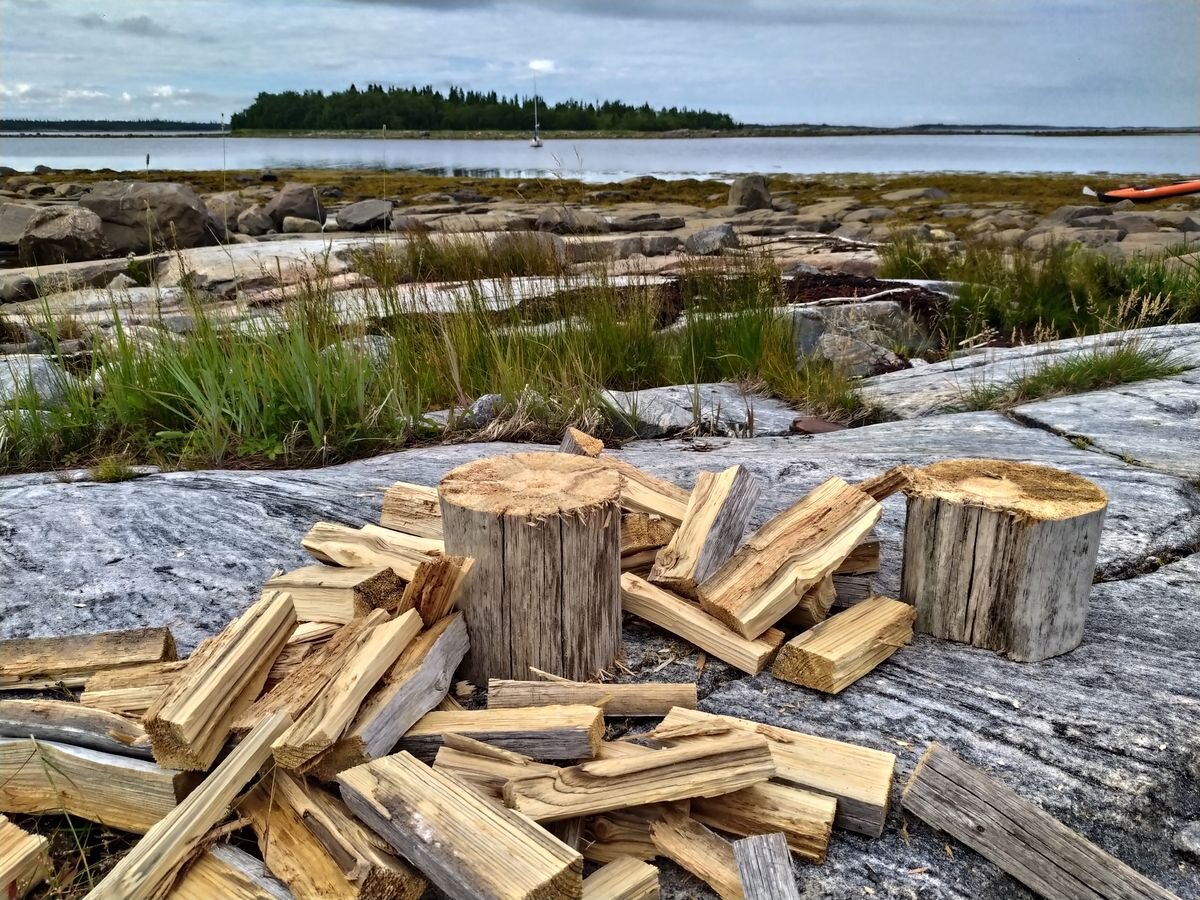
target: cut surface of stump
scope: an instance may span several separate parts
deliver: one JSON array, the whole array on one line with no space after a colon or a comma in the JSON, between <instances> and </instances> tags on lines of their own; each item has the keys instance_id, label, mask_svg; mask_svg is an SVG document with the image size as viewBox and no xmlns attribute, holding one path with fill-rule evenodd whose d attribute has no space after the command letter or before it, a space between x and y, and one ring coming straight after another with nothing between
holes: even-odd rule
<instances>
[{"instance_id":1,"label":"cut surface of stump","mask_svg":"<svg viewBox=\"0 0 1200 900\"><path fill-rule=\"evenodd\" d=\"M439 487L447 553L476 559L458 601L466 617L471 647L467 663L467 676L478 684L492 678L523 678L531 666L568 678L584 681L612 665L620 645L620 512L621 478L615 471L585 457L557 453L523 453L477 460L448 472Z\"/></svg>"},{"instance_id":2,"label":"cut surface of stump","mask_svg":"<svg viewBox=\"0 0 1200 900\"><path fill-rule=\"evenodd\" d=\"M991 459L985 460L946 460L910 474L901 597L916 607L916 630L996 651L1018 661L1037 661L1072 651L1081 642L1107 500L1104 491L1085 478L1048 467Z\"/></svg>"}]
</instances>

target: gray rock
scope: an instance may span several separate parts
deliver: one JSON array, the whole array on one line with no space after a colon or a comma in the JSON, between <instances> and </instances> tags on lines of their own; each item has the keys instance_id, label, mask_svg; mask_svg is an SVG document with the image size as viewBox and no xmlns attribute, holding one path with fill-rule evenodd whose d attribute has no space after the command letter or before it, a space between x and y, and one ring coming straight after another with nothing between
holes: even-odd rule
<instances>
[{"instance_id":1,"label":"gray rock","mask_svg":"<svg viewBox=\"0 0 1200 900\"><path fill-rule=\"evenodd\" d=\"M271 218L260 205L253 205L237 215L237 230L243 234L253 236L261 236L275 230L275 224Z\"/></svg>"},{"instance_id":2,"label":"gray rock","mask_svg":"<svg viewBox=\"0 0 1200 900\"><path fill-rule=\"evenodd\" d=\"M596 234L609 232L609 223L601 215L588 211L556 206L542 210L536 220L536 229L542 231L548 231L559 234Z\"/></svg>"},{"instance_id":3,"label":"gray rock","mask_svg":"<svg viewBox=\"0 0 1200 900\"><path fill-rule=\"evenodd\" d=\"M955 358L914 369L895 372L864 380L860 386L864 399L893 417L910 418L956 409L974 389L995 387L1032 373L1041 367L1076 355L1125 345L1132 339L1149 350L1162 350L1173 363L1191 368L1200 367L1200 324L1162 326L1007 348L987 349L965 353Z\"/></svg>"},{"instance_id":4,"label":"gray rock","mask_svg":"<svg viewBox=\"0 0 1200 900\"><path fill-rule=\"evenodd\" d=\"M647 257L672 255L684 247L684 242L679 238L673 235L659 234L650 234L639 236L640 252Z\"/></svg>"},{"instance_id":5,"label":"gray rock","mask_svg":"<svg viewBox=\"0 0 1200 900\"><path fill-rule=\"evenodd\" d=\"M736 385L727 383L706 384L669 386L627 392L606 390L602 396L615 414L626 422L636 435L643 438L661 437L690 430L740 437L788 435L797 411L776 400L746 392Z\"/></svg>"},{"instance_id":6,"label":"gray rock","mask_svg":"<svg viewBox=\"0 0 1200 900\"><path fill-rule=\"evenodd\" d=\"M819 695L763 675L750 679L711 659L699 680L700 707L871 746L898 754L897 793L930 741L942 741L1181 897L1194 896L1199 888L1195 867L1182 866L1170 846L1179 829L1195 819L1194 683L1200 628L1193 613L1200 560L1191 556L1150 574L1097 584L1083 647L1066 656L1035 665L1014 663L982 650L921 637L841 695ZM480 457L532 449L522 444L459 444L427 447L315 471L172 472L117 484L63 484L49 474L0 478L0 582L9 585L0 600L0 637L51 635L157 625L170 625L184 654L251 603L272 571L309 564L299 540L314 521L377 522L381 486L397 479L431 485L455 465ZM896 463L925 464L947 456L1005 456L1060 466L1096 480L1112 500L1101 543L1100 578L1124 578L1155 556L1176 551L1200 536L1200 498L1186 482L1076 449L1063 439L989 414L965 414L808 437L634 443L614 455L687 487L699 472L743 463L768 486L752 519L754 528L834 473L854 482ZM883 838L869 839L838 831L824 866L805 869L806 891L816 897L879 897L960 900L1025 896L1017 884L975 854L944 838L901 812L895 800ZM694 648L656 629L627 618L623 656L640 679L691 681L697 672ZM899 578L903 498L886 500L880 527L884 567L875 581L880 591L894 591ZM663 878L664 897L710 897L711 893L671 869Z\"/></svg>"},{"instance_id":7,"label":"gray rock","mask_svg":"<svg viewBox=\"0 0 1200 900\"><path fill-rule=\"evenodd\" d=\"M458 423L467 429L478 429L482 428L497 418L504 409L505 403L502 394L486 394L476 399L458 418Z\"/></svg>"},{"instance_id":8,"label":"gray rock","mask_svg":"<svg viewBox=\"0 0 1200 900\"><path fill-rule=\"evenodd\" d=\"M1113 228L1079 228L1068 225L1050 227L1043 230L1038 230L1026 237L1023 244L1027 250L1042 250L1054 246L1073 244L1080 244L1087 247L1098 247L1117 242L1120 238L1120 232Z\"/></svg>"},{"instance_id":9,"label":"gray rock","mask_svg":"<svg viewBox=\"0 0 1200 900\"><path fill-rule=\"evenodd\" d=\"M387 231L393 207L391 201L379 199L367 199L348 205L337 212L337 224L340 229L354 231Z\"/></svg>"},{"instance_id":10,"label":"gray rock","mask_svg":"<svg viewBox=\"0 0 1200 900\"><path fill-rule=\"evenodd\" d=\"M0 245L16 247L20 237L29 219L38 211L38 207L13 203L0 203Z\"/></svg>"},{"instance_id":11,"label":"gray rock","mask_svg":"<svg viewBox=\"0 0 1200 900\"><path fill-rule=\"evenodd\" d=\"M0 408L33 389L43 403L52 404L62 399L74 379L47 356L29 354L0 355Z\"/></svg>"},{"instance_id":12,"label":"gray rock","mask_svg":"<svg viewBox=\"0 0 1200 900\"><path fill-rule=\"evenodd\" d=\"M654 213L628 217L614 217L608 220L610 231L625 232L660 231L674 230L684 227L685 221L681 216L664 216Z\"/></svg>"},{"instance_id":13,"label":"gray rock","mask_svg":"<svg viewBox=\"0 0 1200 900\"><path fill-rule=\"evenodd\" d=\"M1042 219L1042 223L1051 224L1063 223L1068 224L1079 218L1095 216L1112 216L1114 211L1112 206L1104 205L1090 206L1080 205L1067 205L1056 209Z\"/></svg>"},{"instance_id":14,"label":"gray rock","mask_svg":"<svg viewBox=\"0 0 1200 900\"><path fill-rule=\"evenodd\" d=\"M68 182L54 185L53 192L55 197L71 199L77 198L86 192L87 188L81 184Z\"/></svg>"},{"instance_id":15,"label":"gray rock","mask_svg":"<svg viewBox=\"0 0 1200 900\"><path fill-rule=\"evenodd\" d=\"M907 367L903 359L885 347L845 335L826 333L819 338L814 355L828 361L840 370L853 377L863 377L895 371Z\"/></svg>"},{"instance_id":16,"label":"gray rock","mask_svg":"<svg viewBox=\"0 0 1200 900\"><path fill-rule=\"evenodd\" d=\"M872 223L886 220L894 217L895 213L890 209L883 207L866 207L849 212L845 215L842 221L845 223Z\"/></svg>"},{"instance_id":17,"label":"gray rock","mask_svg":"<svg viewBox=\"0 0 1200 900\"><path fill-rule=\"evenodd\" d=\"M251 201L235 191L228 191L207 196L204 201L207 209L217 222L220 228L219 235L223 241L227 233L231 234L238 231L238 222L240 215L252 205Z\"/></svg>"},{"instance_id":18,"label":"gray rock","mask_svg":"<svg viewBox=\"0 0 1200 900\"><path fill-rule=\"evenodd\" d=\"M187 185L172 183L142 182L98 182L80 201L81 206L97 214L102 221L105 240L115 255L136 254L162 249L170 250L213 245L222 231L197 194Z\"/></svg>"},{"instance_id":19,"label":"gray rock","mask_svg":"<svg viewBox=\"0 0 1200 900\"><path fill-rule=\"evenodd\" d=\"M1026 404L1015 409L1012 414L1019 419L1073 439L1083 439L1089 447L1118 456L1131 463L1193 480L1200 480L1200 369L1176 377L1128 384L1109 389Z\"/></svg>"},{"instance_id":20,"label":"gray rock","mask_svg":"<svg viewBox=\"0 0 1200 900\"><path fill-rule=\"evenodd\" d=\"M132 288L139 287L138 282L125 273L118 273L106 286L109 291L124 291Z\"/></svg>"},{"instance_id":21,"label":"gray rock","mask_svg":"<svg viewBox=\"0 0 1200 900\"><path fill-rule=\"evenodd\" d=\"M282 231L286 234L317 233L321 233L322 227L320 222L310 219L293 216L287 216L283 219L282 226Z\"/></svg>"},{"instance_id":22,"label":"gray rock","mask_svg":"<svg viewBox=\"0 0 1200 900\"><path fill-rule=\"evenodd\" d=\"M503 232L490 238L490 246L493 254L513 253L525 253L531 250L548 254L560 262L567 262L569 255L567 243L562 237L550 232Z\"/></svg>"},{"instance_id":23,"label":"gray rock","mask_svg":"<svg viewBox=\"0 0 1200 900\"><path fill-rule=\"evenodd\" d=\"M18 243L18 250L21 263L26 266L53 264L97 259L109 255L110 248L105 238L102 221L95 213L81 207L53 206L40 209L27 222Z\"/></svg>"},{"instance_id":24,"label":"gray rock","mask_svg":"<svg viewBox=\"0 0 1200 900\"><path fill-rule=\"evenodd\" d=\"M697 255L714 255L725 249L738 247L739 243L738 236L732 225L725 223L698 231L687 238L683 245L687 252Z\"/></svg>"},{"instance_id":25,"label":"gray rock","mask_svg":"<svg viewBox=\"0 0 1200 900\"><path fill-rule=\"evenodd\" d=\"M264 211L271 219L277 229L282 229L285 218L292 217L324 222L324 215L317 188L313 185L301 183L288 183L279 192L266 206Z\"/></svg>"},{"instance_id":26,"label":"gray rock","mask_svg":"<svg viewBox=\"0 0 1200 900\"><path fill-rule=\"evenodd\" d=\"M904 202L916 200L945 200L949 198L949 194L943 190L935 187L922 187L896 190L883 194L881 198L889 202Z\"/></svg>"},{"instance_id":27,"label":"gray rock","mask_svg":"<svg viewBox=\"0 0 1200 900\"><path fill-rule=\"evenodd\" d=\"M772 209L771 196L765 176L752 174L741 176L735 179L730 187L728 205L739 210Z\"/></svg>"},{"instance_id":28,"label":"gray rock","mask_svg":"<svg viewBox=\"0 0 1200 900\"><path fill-rule=\"evenodd\" d=\"M831 233L833 237L841 238L853 241L869 241L873 238L874 233L870 225L860 222L849 222L839 227Z\"/></svg>"},{"instance_id":29,"label":"gray rock","mask_svg":"<svg viewBox=\"0 0 1200 900\"><path fill-rule=\"evenodd\" d=\"M1200 860L1200 821L1195 821L1187 824L1176 833L1172 841L1172 846L1180 852L1188 855L1195 859Z\"/></svg>"},{"instance_id":30,"label":"gray rock","mask_svg":"<svg viewBox=\"0 0 1200 900\"><path fill-rule=\"evenodd\" d=\"M25 274L0 275L0 304L17 302L35 299L37 295L37 287L33 278Z\"/></svg>"},{"instance_id":31,"label":"gray rock","mask_svg":"<svg viewBox=\"0 0 1200 900\"><path fill-rule=\"evenodd\" d=\"M815 352L821 337L827 333L841 335L870 343L902 348L911 355L923 350L931 339L919 321L895 301L883 299L875 300L866 299L856 302L823 306L812 304L803 304L782 308L792 318L793 336L798 356L804 356Z\"/></svg>"},{"instance_id":32,"label":"gray rock","mask_svg":"<svg viewBox=\"0 0 1200 900\"><path fill-rule=\"evenodd\" d=\"M1134 233L1126 235L1114 248L1124 255L1140 255L1157 256L1169 251L1200 248L1200 232L1158 232L1156 233Z\"/></svg>"},{"instance_id":33,"label":"gray rock","mask_svg":"<svg viewBox=\"0 0 1200 900\"><path fill-rule=\"evenodd\" d=\"M1112 218L1114 222L1123 235L1138 233L1158 233L1158 227L1151 217L1143 215L1115 214Z\"/></svg>"}]
</instances>

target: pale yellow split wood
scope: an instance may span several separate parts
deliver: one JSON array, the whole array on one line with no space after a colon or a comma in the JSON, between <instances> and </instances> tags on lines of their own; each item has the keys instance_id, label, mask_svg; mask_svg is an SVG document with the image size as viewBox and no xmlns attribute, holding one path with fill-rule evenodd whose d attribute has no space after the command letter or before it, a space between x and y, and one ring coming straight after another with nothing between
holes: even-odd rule
<instances>
[{"instance_id":1,"label":"pale yellow split wood","mask_svg":"<svg viewBox=\"0 0 1200 900\"><path fill-rule=\"evenodd\" d=\"M583 900L656 900L660 897L659 874L655 866L629 856L622 856L603 866L583 881Z\"/></svg>"},{"instance_id":2,"label":"pale yellow split wood","mask_svg":"<svg viewBox=\"0 0 1200 900\"><path fill-rule=\"evenodd\" d=\"M48 850L48 840L44 837L28 833L7 819L4 815L0 815L0 895L8 900L19 900L48 878L52 870Z\"/></svg>"}]
</instances>

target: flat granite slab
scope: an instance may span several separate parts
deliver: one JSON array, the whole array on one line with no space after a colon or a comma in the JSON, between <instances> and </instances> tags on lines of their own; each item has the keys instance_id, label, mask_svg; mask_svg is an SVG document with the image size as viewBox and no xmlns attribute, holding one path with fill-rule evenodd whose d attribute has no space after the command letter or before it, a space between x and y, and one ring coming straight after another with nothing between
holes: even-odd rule
<instances>
[{"instance_id":1,"label":"flat granite slab","mask_svg":"<svg viewBox=\"0 0 1200 900\"><path fill-rule=\"evenodd\" d=\"M1135 338L1145 349L1165 351L1170 362L1188 368L1200 368L1200 324L1159 326L1016 347L970 351L948 360L867 378L859 384L864 401L878 407L887 415L905 419L936 414L961 408L963 401L973 390L1005 384L1045 366L1078 354L1109 348Z\"/></svg>"},{"instance_id":2,"label":"flat granite slab","mask_svg":"<svg viewBox=\"0 0 1200 900\"><path fill-rule=\"evenodd\" d=\"M937 739L984 767L1182 897L1200 895L1200 869L1173 840L1200 817L1200 618L1196 614L1200 559L1186 555L1200 542L1200 492L1181 478L1132 466L988 412L892 423L820 436L634 443L620 455L658 475L689 485L699 471L744 463L766 482L755 525L833 474L856 481L896 463L924 463L951 456L996 456L1054 464L1095 479L1112 501L1100 552L1100 574L1084 646L1072 654L1034 666L1009 662L984 651L922 637L840 696L819 695L764 675L752 679L711 658L699 678L701 707L853 741L897 753L896 795L929 741ZM244 609L272 571L307 564L299 538L318 519L358 523L377 519L383 488L396 479L432 484L453 466L474 458L532 448L513 444L468 444L422 448L319 470L264 472L207 471L158 474L119 484L61 483L52 474L0 477L0 638L74 633L135 626L170 625L185 653ZM805 897L1001 898L1030 896L974 853L948 841L893 809L884 837L874 840L837 831L825 866L797 869ZM675 681L696 679L698 661L691 645L628 618L623 653L636 679ZM893 496L880 523L884 565L877 584L891 593L898 588L904 500ZM712 897L696 880L664 864L664 898ZM1155 557L1187 557L1144 576Z\"/></svg>"},{"instance_id":3,"label":"flat granite slab","mask_svg":"<svg viewBox=\"0 0 1200 900\"><path fill-rule=\"evenodd\" d=\"M1018 419L1076 440L1082 440L1094 449L1120 457L1130 463L1193 480L1200 479L1200 371L1193 370L1171 378L1133 383L1109 389L1025 404L1011 412Z\"/></svg>"}]
</instances>

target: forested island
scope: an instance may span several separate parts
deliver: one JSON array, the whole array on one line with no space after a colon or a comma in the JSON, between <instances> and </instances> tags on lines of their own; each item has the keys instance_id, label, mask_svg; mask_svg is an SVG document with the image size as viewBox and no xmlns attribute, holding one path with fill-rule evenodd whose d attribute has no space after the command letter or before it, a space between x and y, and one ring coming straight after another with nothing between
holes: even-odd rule
<instances>
[{"instance_id":1,"label":"forested island","mask_svg":"<svg viewBox=\"0 0 1200 900\"><path fill-rule=\"evenodd\" d=\"M248 108L230 117L233 130L303 130L326 131L379 129L385 126L391 130L463 131L467 130L510 131L528 130L534 121L534 97L502 96L495 92L466 91L452 86L446 94L431 86L403 88L369 84L362 90L352 84L347 90L328 93L321 91L260 93ZM619 101L590 102L567 100L549 105L538 104L538 120L545 131L624 131L661 132L684 129L728 130L739 126L728 114L674 107L653 109L648 103L636 106Z\"/></svg>"},{"instance_id":2,"label":"forested island","mask_svg":"<svg viewBox=\"0 0 1200 900\"><path fill-rule=\"evenodd\" d=\"M117 120L97 120L91 119L69 120L9 119L0 119L0 132L12 132L26 134L74 132L117 133L186 132L190 133L213 132L220 131L220 123L155 119Z\"/></svg>"}]
</instances>

